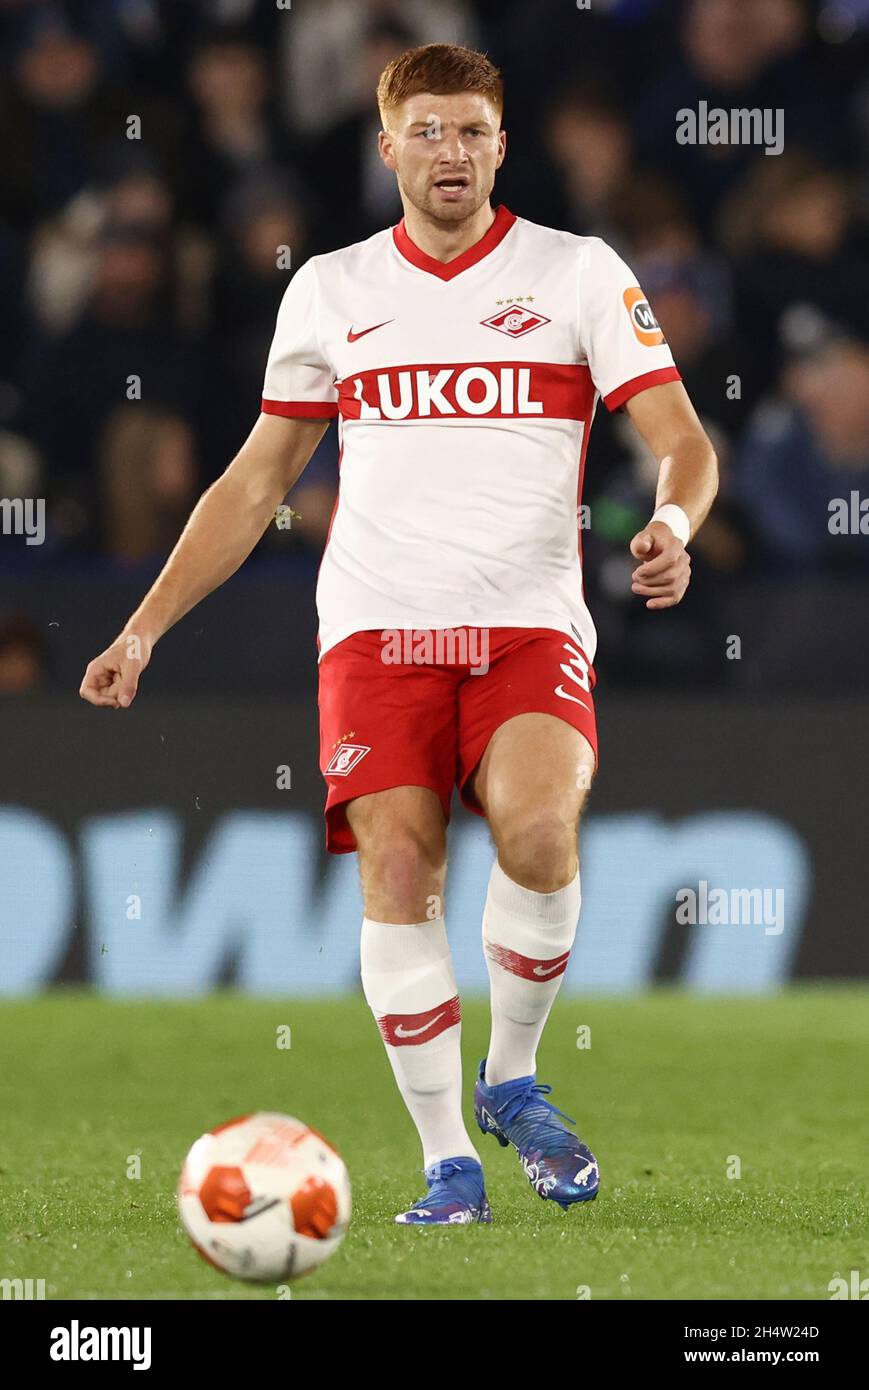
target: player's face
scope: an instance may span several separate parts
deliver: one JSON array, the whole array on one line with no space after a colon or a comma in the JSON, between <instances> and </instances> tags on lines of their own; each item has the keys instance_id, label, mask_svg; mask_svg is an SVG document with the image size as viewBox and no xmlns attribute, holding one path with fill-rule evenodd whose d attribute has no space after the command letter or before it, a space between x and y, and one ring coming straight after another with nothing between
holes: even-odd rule
<instances>
[{"instance_id":1,"label":"player's face","mask_svg":"<svg viewBox=\"0 0 869 1390\"><path fill-rule=\"evenodd\" d=\"M380 152L386 166L395 171L403 199L438 221L458 223L475 214L491 195L496 171L504 159L506 135L500 128L499 112L491 100L480 94L462 93L445 96L423 94L411 97L389 115L388 129L380 133Z\"/></svg>"}]
</instances>

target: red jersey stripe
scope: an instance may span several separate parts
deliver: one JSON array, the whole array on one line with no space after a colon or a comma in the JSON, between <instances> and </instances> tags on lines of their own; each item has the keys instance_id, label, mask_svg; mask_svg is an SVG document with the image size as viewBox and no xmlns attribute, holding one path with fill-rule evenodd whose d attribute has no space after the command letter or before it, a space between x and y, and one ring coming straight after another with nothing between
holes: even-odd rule
<instances>
[{"instance_id":1,"label":"red jersey stripe","mask_svg":"<svg viewBox=\"0 0 869 1390\"><path fill-rule=\"evenodd\" d=\"M531 362L446 363L410 364L358 372L338 383L340 413L346 420L428 420L509 418L516 419L554 418L587 420L595 400L595 389L588 366Z\"/></svg>"},{"instance_id":2,"label":"red jersey stripe","mask_svg":"<svg viewBox=\"0 0 869 1390\"><path fill-rule=\"evenodd\" d=\"M268 399L264 397L261 404L262 412L289 418L302 418L319 419L332 418L338 415L339 408L337 402L281 401Z\"/></svg>"},{"instance_id":3,"label":"red jersey stripe","mask_svg":"<svg viewBox=\"0 0 869 1390\"><path fill-rule=\"evenodd\" d=\"M608 411L614 411L635 395L653 386L673 381L681 381L681 375L675 366L668 366L641 375L628 381L603 398Z\"/></svg>"}]
</instances>

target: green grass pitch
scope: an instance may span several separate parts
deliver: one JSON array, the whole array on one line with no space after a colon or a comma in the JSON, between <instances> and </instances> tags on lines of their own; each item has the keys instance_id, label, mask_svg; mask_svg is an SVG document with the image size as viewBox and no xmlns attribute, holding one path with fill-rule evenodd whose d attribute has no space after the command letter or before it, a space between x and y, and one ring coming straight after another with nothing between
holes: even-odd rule
<instances>
[{"instance_id":1,"label":"green grass pitch","mask_svg":"<svg viewBox=\"0 0 869 1390\"><path fill-rule=\"evenodd\" d=\"M253 1001L231 992L196 1002L126 1003L66 992L0 1005L0 1114L0 1278L45 1278L48 1298L276 1299L276 1289L233 1282L203 1263L180 1232L173 1199L177 1173L186 1148L202 1131L242 1112L274 1108L303 1117L336 1143L348 1163L354 1190L354 1218L346 1241L326 1267L293 1286L293 1299L576 1299L585 1287L593 1299L829 1299L828 1281L853 1269L869 1272L867 1205L869 992L854 987L799 989L765 1000L702 999L667 990L630 1000L559 1000L543 1040L539 1073L600 1158L603 1184L597 1201L565 1212L533 1194L513 1152L478 1134L494 1216L494 1226L430 1231L394 1227L391 1216L423 1193L416 1139L397 1092L375 1027L361 997L329 1001ZM486 1002L465 1004L464 1042L468 1120L475 1063L486 1047ZM130 1155L141 1155L141 1178L127 1177ZM292 1029L289 1050L275 1044L282 1024ZM590 1048L576 1045L582 1027L590 1029Z\"/></svg>"}]
</instances>

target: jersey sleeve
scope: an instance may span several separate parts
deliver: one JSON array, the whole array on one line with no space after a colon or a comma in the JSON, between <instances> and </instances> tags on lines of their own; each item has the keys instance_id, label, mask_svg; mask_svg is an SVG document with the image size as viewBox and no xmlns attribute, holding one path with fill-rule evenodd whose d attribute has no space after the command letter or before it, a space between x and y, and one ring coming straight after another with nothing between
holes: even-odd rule
<instances>
[{"instance_id":1,"label":"jersey sleeve","mask_svg":"<svg viewBox=\"0 0 869 1390\"><path fill-rule=\"evenodd\" d=\"M579 332L581 349L585 354L594 383L610 411L616 410L633 396L652 386L681 379L670 350L651 308L631 269L605 242L595 239L581 249L579 276Z\"/></svg>"},{"instance_id":2,"label":"jersey sleeve","mask_svg":"<svg viewBox=\"0 0 869 1390\"><path fill-rule=\"evenodd\" d=\"M262 412L293 418L324 418L336 416L338 412L338 396L331 367L325 358L319 339L316 271L312 263L307 261L293 276L282 298L266 368L262 404Z\"/></svg>"}]
</instances>

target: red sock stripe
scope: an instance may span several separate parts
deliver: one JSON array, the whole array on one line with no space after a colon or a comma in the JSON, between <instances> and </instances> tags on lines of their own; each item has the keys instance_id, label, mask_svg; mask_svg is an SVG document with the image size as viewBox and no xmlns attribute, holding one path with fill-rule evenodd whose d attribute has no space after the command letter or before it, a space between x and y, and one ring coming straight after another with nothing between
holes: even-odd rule
<instances>
[{"instance_id":1,"label":"red sock stripe","mask_svg":"<svg viewBox=\"0 0 869 1390\"><path fill-rule=\"evenodd\" d=\"M540 983L557 977L564 973L570 956L570 951L549 959L538 960L527 957L513 950L487 940L485 944L487 954L491 960L508 972L526 979Z\"/></svg>"},{"instance_id":2,"label":"red sock stripe","mask_svg":"<svg viewBox=\"0 0 869 1390\"><path fill-rule=\"evenodd\" d=\"M461 1014L459 997L455 996L436 1007L416 1014L390 1014L379 1016L377 1022L384 1041L391 1046L410 1046L419 1045L429 1041L444 1031L460 1022Z\"/></svg>"}]
</instances>

